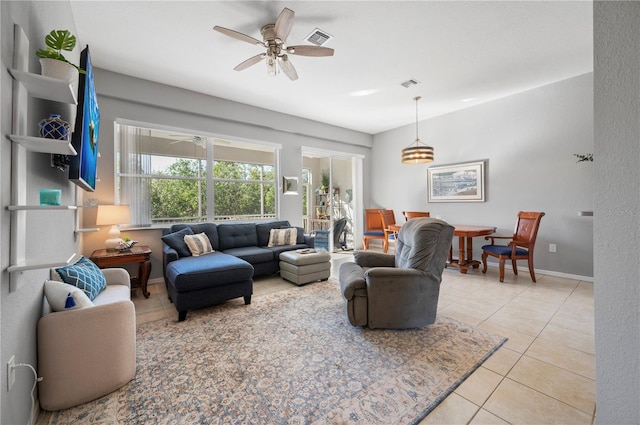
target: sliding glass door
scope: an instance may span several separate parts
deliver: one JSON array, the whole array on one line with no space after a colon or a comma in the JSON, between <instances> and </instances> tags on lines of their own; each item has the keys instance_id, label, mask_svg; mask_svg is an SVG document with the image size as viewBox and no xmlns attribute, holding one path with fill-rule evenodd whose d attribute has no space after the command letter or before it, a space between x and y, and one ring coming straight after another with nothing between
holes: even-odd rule
<instances>
[{"instance_id":1,"label":"sliding glass door","mask_svg":"<svg viewBox=\"0 0 640 425\"><path fill-rule=\"evenodd\" d=\"M353 234L357 224L355 210L356 174L357 162L362 160L357 157L346 154L308 150L303 150L303 177L303 183L307 184L308 189L303 192L303 220L306 233L323 233L328 232L328 249L333 251L344 250L353 250L355 246Z\"/></svg>"}]
</instances>

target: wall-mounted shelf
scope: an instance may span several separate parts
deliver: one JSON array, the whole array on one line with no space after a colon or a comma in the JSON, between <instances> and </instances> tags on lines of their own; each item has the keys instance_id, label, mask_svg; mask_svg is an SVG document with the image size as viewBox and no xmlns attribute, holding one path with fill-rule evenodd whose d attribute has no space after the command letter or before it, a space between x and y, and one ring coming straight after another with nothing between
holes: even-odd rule
<instances>
[{"instance_id":1,"label":"wall-mounted shelf","mask_svg":"<svg viewBox=\"0 0 640 425\"><path fill-rule=\"evenodd\" d=\"M77 208L76 206L68 205L10 205L6 208L11 211L30 210L76 210Z\"/></svg>"},{"instance_id":2,"label":"wall-mounted shelf","mask_svg":"<svg viewBox=\"0 0 640 425\"><path fill-rule=\"evenodd\" d=\"M76 229L75 232L76 233L86 233L97 232L101 229L99 228L84 228L80 229Z\"/></svg>"},{"instance_id":3,"label":"wall-mounted shelf","mask_svg":"<svg viewBox=\"0 0 640 425\"><path fill-rule=\"evenodd\" d=\"M68 105L78 105L74 90L69 82L28 72L30 55L29 40L20 25L14 24L14 43L13 68L8 70L13 77L12 116L12 134L7 137L14 142L11 147L11 195L10 205L5 208L11 211L10 236L11 240L10 251L10 263L6 270L10 273L10 292L17 290L20 279L15 275L17 272L63 266L76 261L78 257L74 252L67 260L59 257L70 255L75 249L60 249L46 250L54 253L41 255L36 258L27 238L28 221L32 219L28 212L37 210L44 211L77 211L77 207L73 205L47 206L41 205L27 205L28 181L28 152L69 155L78 155L68 140L59 140L28 136L30 128L35 128L33 120L29 116L29 98L42 99L59 103L61 108L68 109ZM37 241L55 248L57 243L53 237Z\"/></svg>"},{"instance_id":4,"label":"wall-mounted shelf","mask_svg":"<svg viewBox=\"0 0 640 425\"><path fill-rule=\"evenodd\" d=\"M9 71L14 78L22 83L31 96L43 99L55 101L70 104L77 105L77 101L76 96L73 92L72 86L68 82L61 80L15 69L9 69Z\"/></svg>"},{"instance_id":5,"label":"wall-mounted shelf","mask_svg":"<svg viewBox=\"0 0 640 425\"><path fill-rule=\"evenodd\" d=\"M593 216L593 211L579 211L578 214L580 216Z\"/></svg>"},{"instance_id":6,"label":"wall-mounted shelf","mask_svg":"<svg viewBox=\"0 0 640 425\"><path fill-rule=\"evenodd\" d=\"M31 151L36 152L76 156L77 152L72 145L70 141L64 140L50 139L37 137L18 135L13 134L8 136L12 141L18 143Z\"/></svg>"},{"instance_id":7,"label":"wall-mounted shelf","mask_svg":"<svg viewBox=\"0 0 640 425\"><path fill-rule=\"evenodd\" d=\"M66 260L54 259L37 259L25 260L24 262L12 265L10 265L7 269L8 272L12 273L46 268L62 267L74 263L81 257L74 253L71 257Z\"/></svg>"}]
</instances>

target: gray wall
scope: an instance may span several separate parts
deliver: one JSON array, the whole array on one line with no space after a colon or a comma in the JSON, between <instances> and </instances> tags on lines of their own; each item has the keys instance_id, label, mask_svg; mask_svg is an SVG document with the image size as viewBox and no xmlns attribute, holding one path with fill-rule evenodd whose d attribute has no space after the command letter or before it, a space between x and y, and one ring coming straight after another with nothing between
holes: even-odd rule
<instances>
[{"instance_id":1,"label":"gray wall","mask_svg":"<svg viewBox=\"0 0 640 425\"><path fill-rule=\"evenodd\" d=\"M603 424L640 424L640 288L639 270L640 234L640 170L638 166L640 158L640 2L599 2L594 3L595 69L595 196L594 227L595 309L597 422Z\"/></svg>"},{"instance_id":2,"label":"gray wall","mask_svg":"<svg viewBox=\"0 0 640 425\"><path fill-rule=\"evenodd\" d=\"M71 11L68 3L38 2L12 2L1 1L2 74L1 87L2 98L1 102L0 181L2 205L0 211L0 303L1 373L0 424L26 424L30 415L31 403L30 393L33 383L33 374L28 368L16 369L16 382L9 393L6 389L6 363L13 354L17 363L26 363L37 367L36 338L36 325L42 309L43 283L48 274L46 269L13 274L11 278L18 286L17 290L10 292L10 278L6 270L10 260L10 214L5 207L11 203L10 183L11 179L11 142L4 136L12 132L12 79L6 69L13 67L14 22L21 26L30 42L29 71L40 73L40 65L34 51L44 46L44 35L54 29L68 29L74 34L76 30ZM27 257L52 257L57 252L72 253L78 251L73 237L74 221L73 212L65 211L43 212L26 212L28 224L27 234L22 236L28 241ZM57 188L62 190L62 203L75 204L75 186L69 183L66 177L49 166L50 155L46 154L27 153L27 201L31 204L38 204L38 188ZM31 136L37 135L38 121L61 108L59 104L30 99L26 125ZM73 62L78 64L79 48L67 57Z\"/></svg>"},{"instance_id":3,"label":"gray wall","mask_svg":"<svg viewBox=\"0 0 640 425\"><path fill-rule=\"evenodd\" d=\"M509 235L513 233L517 212L521 210L544 211L535 252L535 269L586 277L593 277L592 217L578 217L578 210L593 210L593 163L577 163L573 153L593 153L593 73L580 76L421 122L419 126L421 140L435 148L434 166L487 159L485 189L486 203L427 203L427 165L404 165L400 163L401 150L415 140L415 124L375 135L370 169L386 171L371 174L371 205L394 209L397 221L403 221L402 210L425 210L452 223L497 226L499 234ZM478 238L474 244L475 258L480 258L482 240ZM551 243L557 244L557 253L550 253L547 246ZM423 96L423 102L428 102L428 96Z\"/></svg>"}]
</instances>

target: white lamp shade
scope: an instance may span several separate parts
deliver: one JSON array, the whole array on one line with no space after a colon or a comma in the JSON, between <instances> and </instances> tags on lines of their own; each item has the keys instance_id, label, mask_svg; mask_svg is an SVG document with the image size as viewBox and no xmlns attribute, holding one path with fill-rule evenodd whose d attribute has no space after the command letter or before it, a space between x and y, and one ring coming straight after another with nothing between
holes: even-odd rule
<instances>
[{"instance_id":1,"label":"white lamp shade","mask_svg":"<svg viewBox=\"0 0 640 425\"><path fill-rule=\"evenodd\" d=\"M99 205L98 208L96 222L97 225L115 225L126 224L130 223L131 219L130 209L128 205Z\"/></svg>"},{"instance_id":2,"label":"white lamp shade","mask_svg":"<svg viewBox=\"0 0 640 425\"><path fill-rule=\"evenodd\" d=\"M114 250L122 241L118 225L130 223L130 209L128 205L99 205L97 214L96 223L98 225L111 225L111 228L108 234L109 238L104 242L108 250Z\"/></svg>"}]
</instances>

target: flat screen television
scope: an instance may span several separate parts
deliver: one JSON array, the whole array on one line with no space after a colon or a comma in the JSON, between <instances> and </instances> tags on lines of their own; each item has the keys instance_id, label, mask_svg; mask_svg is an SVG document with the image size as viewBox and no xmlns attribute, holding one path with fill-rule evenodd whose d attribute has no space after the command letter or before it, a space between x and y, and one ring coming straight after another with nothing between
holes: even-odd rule
<instances>
[{"instance_id":1,"label":"flat screen television","mask_svg":"<svg viewBox=\"0 0 640 425\"><path fill-rule=\"evenodd\" d=\"M75 125L75 130L72 135L72 144L78 155L70 157L69 172L69 179L85 190L94 191L96 187L98 150L98 139L100 123L100 115L96 93L88 45L80 54L80 68L86 72L79 75L78 94L78 104Z\"/></svg>"}]
</instances>

